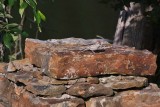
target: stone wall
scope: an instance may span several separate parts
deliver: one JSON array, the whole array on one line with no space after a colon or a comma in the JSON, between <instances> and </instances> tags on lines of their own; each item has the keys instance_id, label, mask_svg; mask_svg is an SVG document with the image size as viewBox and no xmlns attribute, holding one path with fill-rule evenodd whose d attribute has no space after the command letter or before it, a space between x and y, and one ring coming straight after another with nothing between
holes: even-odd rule
<instances>
[{"instance_id":1,"label":"stone wall","mask_svg":"<svg viewBox=\"0 0 160 107\"><path fill-rule=\"evenodd\" d=\"M140 51L133 48L126 47L114 46L102 39L93 39L87 40L76 38L70 38L66 39L43 41L32 39L26 39L25 48L25 59L21 60L17 60L7 63L0 63L0 70L1 73L0 78L0 107L160 107L160 90L157 85L149 82L147 77L154 75L156 70L156 56L150 52L146 50Z\"/></svg>"}]
</instances>

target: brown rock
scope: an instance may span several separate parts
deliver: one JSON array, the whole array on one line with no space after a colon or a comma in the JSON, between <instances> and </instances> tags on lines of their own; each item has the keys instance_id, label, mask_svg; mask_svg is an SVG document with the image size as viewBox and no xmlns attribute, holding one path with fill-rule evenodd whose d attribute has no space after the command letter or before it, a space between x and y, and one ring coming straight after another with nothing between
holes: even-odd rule
<instances>
[{"instance_id":1,"label":"brown rock","mask_svg":"<svg viewBox=\"0 0 160 107\"><path fill-rule=\"evenodd\" d=\"M7 78L15 83L18 82L25 84L25 85L30 84L31 80L32 82L33 77L31 73L29 72L28 72L19 71L15 73L7 73L6 76Z\"/></svg>"},{"instance_id":2,"label":"brown rock","mask_svg":"<svg viewBox=\"0 0 160 107\"><path fill-rule=\"evenodd\" d=\"M43 72L52 77L59 79L72 79L81 77L94 76L108 74L115 74L142 75L154 75L156 70L156 56L154 55L150 52L146 50L142 51L127 47L118 47L110 45L106 43L100 46L103 47L99 49L99 47L93 49L93 46L97 46L97 44L89 45L87 45L87 47L80 45L81 44L75 46L67 44L56 44L43 41L26 39L26 44L26 50L25 48L26 57L30 59L31 63L43 68ZM96 53L96 49L98 50ZM42 45L45 44L44 46Z\"/></svg>"},{"instance_id":3,"label":"brown rock","mask_svg":"<svg viewBox=\"0 0 160 107\"><path fill-rule=\"evenodd\" d=\"M19 95L25 91L25 90L24 86L17 86L15 83L14 86L14 90L15 94Z\"/></svg>"},{"instance_id":4,"label":"brown rock","mask_svg":"<svg viewBox=\"0 0 160 107\"><path fill-rule=\"evenodd\" d=\"M6 87L7 89L10 83L8 79L6 79L4 75L0 75L0 95L1 97L2 93L3 95L6 90Z\"/></svg>"},{"instance_id":5,"label":"brown rock","mask_svg":"<svg viewBox=\"0 0 160 107\"><path fill-rule=\"evenodd\" d=\"M5 107L4 104L0 103L0 107Z\"/></svg>"},{"instance_id":6,"label":"brown rock","mask_svg":"<svg viewBox=\"0 0 160 107\"><path fill-rule=\"evenodd\" d=\"M89 99L89 101L86 101L86 107L122 107L124 106L120 105L119 101L120 102L119 100L121 99L118 97L107 97L103 96L101 97L97 97ZM127 107L131 107L133 106L129 106Z\"/></svg>"},{"instance_id":7,"label":"brown rock","mask_svg":"<svg viewBox=\"0 0 160 107\"><path fill-rule=\"evenodd\" d=\"M87 80L88 83L94 84L98 84L99 83L99 79L96 77L88 77Z\"/></svg>"},{"instance_id":8,"label":"brown rock","mask_svg":"<svg viewBox=\"0 0 160 107\"><path fill-rule=\"evenodd\" d=\"M99 79L102 84L104 84L105 87L111 87L113 89L125 89L134 88L138 88L143 87L148 85L148 79L144 77L129 76L112 76L108 77L104 77Z\"/></svg>"},{"instance_id":9,"label":"brown rock","mask_svg":"<svg viewBox=\"0 0 160 107\"><path fill-rule=\"evenodd\" d=\"M71 85L76 84L78 80L79 79L71 79L73 80L68 80L68 84Z\"/></svg>"},{"instance_id":10,"label":"brown rock","mask_svg":"<svg viewBox=\"0 0 160 107\"><path fill-rule=\"evenodd\" d=\"M40 80L43 79L42 72L41 72L37 70L38 71L33 71L32 73L34 78L36 78Z\"/></svg>"},{"instance_id":11,"label":"brown rock","mask_svg":"<svg viewBox=\"0 0 160 107\"><path fill-rule=\"evenodd\" d=\"M61 85L68 84L68 81L63 80L59 80L52 78L46 77L48 76L43 76L42 79L39 79L38 82L42 84L47 84L45 85L49 84L52 85L50 84L55 85Z\"/></svg>"},{"instance_id":12,"label":"brown rock","mask_svg":"<svg viewBox=\"0 0 160 107\"><path fill-rule=\"evenodd\" d=\"M12 72L16 71L16 69L15 65L11 62L8 64L7 71L8 72Z\"/></svg>"},{"instance_id":13,"label":"brown rock","mask_svg":"<svg viewBox=\"0 0 160 107\"><path fill-rule=\"evenodd\" d=\"M4 97L0 96L0 107L10 107L8 100Z\"/></svg>"},{"instance_id":14,"label":"brown rock","mask_svg":"<svg viewBox=\"0 0 160 107\"><path fill-rule=\"evenodd\" d=\"M85 98L91 97L94 96L100 96L104 95L109 96L113 95L113 90L110 88L104 87L103 85L97 84L82 83L77 83L79 84L76 84L70 87L67 91L67 92L69 95L78 96Z\"/></svg>"},{"instance_id":15,"label":"brown rock","mask_svg":"<svg viewBox=\"0 0 160 107\"><path fill-rule=\"evenodd\" d=\"M19 82L24 84L27 85L33 84L36 85L36 84L39 85L61 85L68 84L68 81L62 80L57 80L53 78L50 78L46 76L41 76L43 75L39 74L41 72L36 71L38 72L30 72L18 71L14 73L7 73L6 76L7 78L15 83Z\"/></svg>"},{"instance_id":16,"label":"brown rock","mask_svg":"<svg viewBox=\"0 0 160 107\"><path fill-rule=\"evenodd\" d=\"M49 50L51 46L52 47L52 51L62 51L68 49L66 48L71 48L72 50L73 46L75 49L75 47L83 45L83 46L91 44L93 44L97 43L97 41L102 43L100 44L109 44L106 40L102 39L91 39L87 40L79 38L74 38L58 39L54 39L46 41L39 40L35 39L27 38L25 42L25 57L30 59L32 62L32 60L31 56L34 51L39 48L43 47L43 48L47 47Z\"/></svg>"},{"instance_id":17,"label":"brown rock","mask_svg":"<svg viewBox=\"0 0 160 107\"><path fill-rule=\"evenodd\" d=\"M36 78L38 79L34 78L32 82L33 83L34 81L35 84L48 85L63 85L68 84L68 81L64 80L59 80L52 78L50 78L46 76L42 76L42 79L40 79Z\"/></svg>"},{"instance_id":18,"label":"brown rock","mask_svg":"<svg viewBox=\"0 0 160 107\"><path fill-rule=\"evenodd\" d=\"M6 63L0 63L0 73L4 73L8 70L7 69L8 64Z\"/></svg>"},{"instance_id":19,"label":"brown rock","mask_svg":"<svg viewBox=\"0 0 160 107\"><path fill-rule=\"evenodd\" d=\"M82 83L86 82L86 78L78 78L76 83Z\"/></svg>"},{"instance_id":20,"label":"brown rock","mask_svg":"<svg viewBox=\"0 0 160 107\"><path fill-rule=\"evenodd\" d=\"M62 85L37 85L39 84L35 85L29 84L31 85L27 85L26 88L26 89L36 95L51 96L61 96L66 90L66 88Z\"/></svg>"},{"instance_id":21,"label":"brown rock","mask_svg":"<svg viewBox=\"0 0 160 107\"><path fill-rule=\"evenodd\" d=\"M30 58L30 56L35 49L39 47L46 47L47 43L47 41L36 40L34 39L28 39L27 37L25 44L25 56L26 58Z\"/></svg>"},{"instance_id":22,"label":"brown rock","mask_svg":"<svg viewBox=\"0 0 160 107\"><path fill-rule=\"evenodd\" d=\"M68 80L68 84L71 85L78 83L82 83L86 82L86 78L77 78L79 79Z\"/></svg>"},{"instance_id":23,"label":"brown rock","mask_svg":"<svg viewBox=\"0 0 160 107\"><path fill-rule=\"evenodd\" d=\"M71 99L65 99L61 100L51 99L43 99L50 104L51 105L53 105L50 107L85 107L85 104L83 99L78 98L75 98Z\"/></svg>"},{"instance_id":24,"label":"brown rock","mask_svg":"<svg viewBox=\"0 0 160 107\"><path fill-rule=\"evenodd\" d=\"M79 98L67 99L59 99L52 97L54 98L50 98L36 97L35 99L34 95L30 94L32 93L25 92L19 96L17 95L13 95L13 97L11 101L12 101L12 107L85 107L84 101L83 100Z\"/></svg>"},{"instance_id":25,"label":"brown rock","mask_svg":"<svg viewBox=\"0 0 160 107\"><path fill-rule=\"evenodd\" d=\"M7 70L8 72L12 72L17 70L30 71L33 69L33 64L32 66L29 60L29 59L26 58L21 60L16 60L9 62Z\"/></svg>"},{"instance_id":26,"label":"brown rock","mask_svg":"<svg viewBox=\"0 0 160 107\"><path fill-rule=\"evenodd\" d=\"M12 104L11 107L50 107L48 103L47 105L47 102L43 102L38 99L40 98L35 98L33 95L27 92L24 92L24 93L19 96L19 95L14 94L12 95L11 104Z\"/></svg>"},{"instance_id":27,"label":"brown rock","mask_svg":"<svg viewBox=\"0 0 160 107\"><path fill-rule=\"evenodd\" d=\"M113 97L102 97L92 98L88 101L86 103L86 107L160 107L160 90L159 88L154 86L155 85L152 85L142 90L137 90L125 91Z\"/></svg>"},{"instance_id":28,"label":"brown rock","mask_svg":"<svg viewBox=\"0 0 160 107\"><path fill-rule=\"evenodd\" d=\"M4 89L3 92L0 96L1 98L0 98L0 101L4 102L2 103L5 107L13 107L11 105L12 96L15 92L14 92L14 84L11 82L8 81L7 79L8 83L7 83L8 85L5 84L4 85L2 89ZM9 84L8 83L9 83ZM3 85L3 84L2 85ZM1 92L2 92L2 91Z\"/></svg>"}]
</instances>

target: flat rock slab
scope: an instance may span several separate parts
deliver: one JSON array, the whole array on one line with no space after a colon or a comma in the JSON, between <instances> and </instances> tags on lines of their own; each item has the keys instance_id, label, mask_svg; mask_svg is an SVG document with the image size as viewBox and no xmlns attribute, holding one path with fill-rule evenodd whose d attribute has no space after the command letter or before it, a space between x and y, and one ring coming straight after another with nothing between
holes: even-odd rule
<instances>
[{"instance_id":1,"label":"flat rock slab","mask_svg":"<svg viewBox=\"0 0 160 107\"><path fill-rule=\"evenodd\" d=\"M110 44L103 42L102 41L101 45L96 43L96 42L92 42L92 44L86 44L85 46L84 42L80 42L72 44L72 42L58 42L58 43L53 41L51 42L36 40L31 39L27 39L25 45L26 45L25 50L26 56L31 62L31 63L41 67L43 72L52 77L59 79L73 79L81 77L93 76L111 74L135 75L154 75L157 67L156 64L156 56L154 55L150 52L146 50L142 51L127 47L121 47L113 46ZM74 42L76 40L72 38ZM99 43L98 39L97 41Z\"/></svg>"},{"instance_id":2,"label":"flat rock slab","mask_svg":"<svg viewBox=\"0 0 160 107\"><path fill-rule=\"evenodd\" d=\"M104 97L106 96L102 97L92 98L88 101L86 103L86 107L160 107L160 89L158 87L154 86L150 86L142 90L135 90L125 91L113 97Z\"/></svg>"},{"instance_id":3,"label":"flat rock slab","mask_svg":"<svg viewBox=\"0 0 160 107\"><path fill-rule=\"evenodd\" d=\"M111 77L107 77L99 78L100 82L100 83L104 84L105 87L111 87L113 89L125 89L136 88L140 88L144 87L148 85L148 79L144 77L132 76L109 76Z\"/></svg>"},{"instance_id":4,"label":"flat rock slab","mask_svg":"<svg viewBox=\"0 0 160 107\"><path fill-rule=\"evenodd\" d=\"M25 84L26 85L30 84L33 79L33 77L32 73L28 72L21 72L19 71L15 73L8 73L6 74L6 78L14 82L15 83L19 82Z\"/></svg>"},{"instance_id":5,"label":"flat rock slab","mask_svg":"<svg viewBox=\"0 0 160 107\"><path fill-rule=\"evenodd\" d=\"M112 89L108 87L104 87L104 86L100 84L95 84L83 83L80 83L76 84L72 86L66 91L69 95L83 97L83 98L87 98L97 96L101 96L106 95L104 96L109 96L113 95L113 91Z\"/></svg>"},{"instance_id":6,"label":"flat rock slab","mask_svg":"<svg viewBox=\"0 0 160 107\"><path fill-rule=\"evenodd\" d=\"M83 99L78 98L74 98L70 99L70 98L63 99L59 99L52 97L54 98L48 98L36 97L35 99L34 95L30 94L32 93L25 92L23 93L19 96L14 94L11 96L14 96L11 101L12 106L10 107L85 107L85 103L84 103Z\"/></svg>"},{"instance_id":7,"label":"flat rock slab","mask_svg":"<svg viewBox=\"0 0 160 107\"><path fill-rule=\"evenodd\" d=\"M36 95L49 96L60 96L66 91L66 87L62 85L34 85L30 84L32 85L27 85L26 88L29 92L31 92Z\"/></svg>"},{"instance_id":8,"label":"flat rock slab","mask_svg":"<svg viewBox=\"0 0 160 107\"><path fill-rule=\"evenodd\" d=\"M72 85L78 83L85 83L83 82L93 83L97 84L99 82L98 78L94 78L90 77L86 79L87 78L82 78L70 80L63 80L51 78L47 76L45 76L41 74L40 73L39 75L40 71L29 72L23 71L16 71L18 72L6 73L5 77L9 80L14 82L15 83L23 83L25 85L30 85L30 84L34 85L32 84L37 85ZM37 76L38 75L40 76Z\"/></svg>"},{"instance_id":9,"label":"flat rock slab","mask_svg":"<svg viewBox=\"0 0 160 107\"><path fill-rule=\"evenodd\" d=\"M13 72L17 70L30 71L33 69L33 66L30 62L28 58L24 58L26 59L19 60L15 60L8 63L7 71L9 72Z\"/></svg>"}]
</instances>

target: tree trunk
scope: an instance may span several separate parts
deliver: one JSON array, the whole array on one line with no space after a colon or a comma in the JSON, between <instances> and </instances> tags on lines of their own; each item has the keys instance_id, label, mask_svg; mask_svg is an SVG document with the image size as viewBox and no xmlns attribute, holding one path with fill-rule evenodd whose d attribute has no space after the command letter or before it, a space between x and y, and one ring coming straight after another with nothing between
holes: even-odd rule
<instances>
[{"instance_id":1,"label":"tree trunk","mask_svg":"<svg viewBox=\"0 0 160 107\"><path fill-rule=\"evenodd\" d=\"M139 3L130 2L130 7L124 7L124 11L123 9L120 13L120 17L119 17L116 31L114 39L114 44L117 45L126 45L131 47L135 47L137 49L147 49L151 51L155 50L154 49L155 37L154 39L152 25L148 19L144 16L145 8Z\"/></svg>"}]
</instances>

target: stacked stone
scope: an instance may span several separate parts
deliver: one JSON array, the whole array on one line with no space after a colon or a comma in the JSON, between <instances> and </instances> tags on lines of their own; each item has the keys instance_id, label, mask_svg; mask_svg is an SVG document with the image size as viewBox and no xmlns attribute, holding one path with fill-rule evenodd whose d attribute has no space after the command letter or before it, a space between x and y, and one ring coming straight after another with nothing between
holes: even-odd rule
<instances>
[{"instance_id":1,"label":"stacked stone","mask_svg":"<svg viewBox=\"0 0 160 107\"><path fill-rule=\"evenodd\" d=\"M160 90L155 84L149 83L147 78L144 76L150 76L155 74L156 68L156 56L150 52L146 50L140 51L133 48L117 46L114 46L102 39L93 39L87 40L76 38L69 38L57 40L43 41L32 39L26 39L25 47L25 51L26 59L13 61L7 64L6 63L0 64L0 69L2 73L0 81L1 92L0 90L1 100L0 107L67 107L160 107Z\"/></svg>"}]
</instances>

